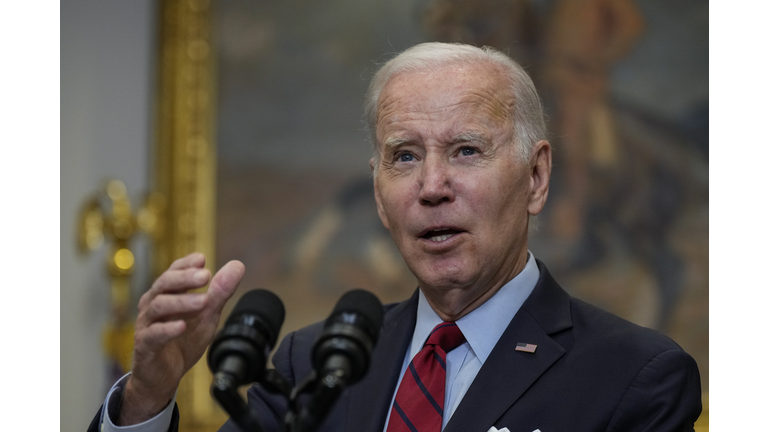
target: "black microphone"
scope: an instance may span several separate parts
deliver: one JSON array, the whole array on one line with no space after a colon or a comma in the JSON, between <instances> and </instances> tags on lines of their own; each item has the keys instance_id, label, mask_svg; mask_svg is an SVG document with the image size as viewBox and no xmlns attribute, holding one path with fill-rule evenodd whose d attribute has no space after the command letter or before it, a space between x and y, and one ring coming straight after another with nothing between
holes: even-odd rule
<instances>
[{"instance_id":1,"label":"black microphone","mask_svg":"<svg viewBox=\"0 0 768 432\"><path fill-rule=\"evenodd\" d=\"M376 296L364 290L357 289L344 294L325 323L324 328L314 346L312 356L313 365L318 378L313 396L298 418L295 431L300 432L312 431L318 428L345 387L359 381L365 374L370 363L372 349L377 341L383 317L383 308Z\"/></svg>"},{"instance_id":2,"label":"black microphone","mask_svg":"<svg viewBox=\"0 0 768 432\"><path fill-rule=\"evenodd\" d=\"M248 292L241 297L223 327L210 346L208 357L208 364L215 377L226 378L228 386L237 386L257 381L263 378L269 353L275 345L279 332L284 320L285 310L282 301L274 294L264 289L257 289Z\"/></svg>"}]
</instances>

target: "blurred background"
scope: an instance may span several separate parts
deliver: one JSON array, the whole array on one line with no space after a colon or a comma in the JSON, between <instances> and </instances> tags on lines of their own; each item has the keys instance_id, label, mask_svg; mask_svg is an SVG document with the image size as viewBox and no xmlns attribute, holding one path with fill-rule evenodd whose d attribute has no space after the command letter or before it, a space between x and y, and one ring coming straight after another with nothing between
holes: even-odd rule
<instances>
[{"instance_id":1,"label":"blurred background","mask_svg":"<svg viewBox=\"0 0 768 432\"><path fill-rule=\"evenodd\" d=\"M709 376L709 298L708 3L699 1L627 0L378 0L274 1L217 0L211 3L212 44L216 71L215 268L232 259L244 261L247 271L239 292L261 286L275 291L287 305L285 332L324 318L344 291L357 287L375 292L384 303L405 299L417 286L376 215L368 164L371 148L363 126L361 105L368 81L380 63L413 44L431 40L493 46L511 55L531 73L544 102L555 160L550 200L532 227L530 248L570 293L635 322L667 333L698 360L705 392ZM110 177L124 180L131 201L138 204L151 189L159 14L155 1L112 2L81 0L61 4L61 389L61 430L82 430L94 415L112 380L102 341L104 327L115 318L102 256L76 253L77 223L83 205ZM145 235L134 242L135 270L131 284L133 304L152 281L151 249Z\"/></svg>"}]
</instances>

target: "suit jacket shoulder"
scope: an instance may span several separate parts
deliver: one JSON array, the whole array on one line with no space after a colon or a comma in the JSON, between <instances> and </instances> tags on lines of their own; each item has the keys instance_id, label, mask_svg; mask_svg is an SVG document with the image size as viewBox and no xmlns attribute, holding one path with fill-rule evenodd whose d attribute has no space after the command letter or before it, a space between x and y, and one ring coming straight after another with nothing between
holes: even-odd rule
<instances>
[{"instance_id":1,"label":"suit jacket shoulder","mask_svg":"<svg viewBox=\"0 0 768 432\"><path fill-rule=\"evenodd\" d=\"M536 287L513 319L480 371L445 430L451 432L466 430L487 430L492 426L524 431L541 430L598 431L689 431L701 410L700 378L694 360L670 339L653 330L643 328L570 296L557 284L543 264L539 262L541 277ZM515 350L518 343L538 345L534 353Z\"/></svg>"}]
</instances>

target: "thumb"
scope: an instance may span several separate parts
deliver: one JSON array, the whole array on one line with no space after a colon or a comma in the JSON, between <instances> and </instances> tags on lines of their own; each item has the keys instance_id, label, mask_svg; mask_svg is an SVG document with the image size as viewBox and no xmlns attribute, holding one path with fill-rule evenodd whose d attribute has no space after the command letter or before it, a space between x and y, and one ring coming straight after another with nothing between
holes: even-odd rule
<instances>
[{"instance_id":1,"label":"thumb","mask_svg":"<svg viewBox=\"0 0 768 432\"><path fill-rule=\"evenodd\" d=\"M212 307L215 311L220 312L226 302L232 297L244 275L245 269L244 265L239 261L233 260L224 265L213 277L211 281L207 292L209 297L209 303L208 307Z\"/></svg>"}]
</instances>

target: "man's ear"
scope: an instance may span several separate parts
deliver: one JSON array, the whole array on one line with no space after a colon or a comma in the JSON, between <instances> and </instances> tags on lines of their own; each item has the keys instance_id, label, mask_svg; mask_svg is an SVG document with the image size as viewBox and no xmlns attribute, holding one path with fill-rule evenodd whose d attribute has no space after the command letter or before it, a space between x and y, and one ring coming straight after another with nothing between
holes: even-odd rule
<instances>
[{"instance_id":1,"label":"man's ear","mask_svg":"<svg viewBox=\"0 0 768 432\"><path fill-rule=\"evenodd\" d=\"M380 196L378 182L376 174L373 174L374 180L374 193L377 207L377 211L380 219L385 228L389 229L388 219L384 210ZM369 164L373 173L375 173L374 164L375 162L373 158L370 159Z\"/></svg>"},{"instance_id":2,"label":"man's ear","mask_svg":"<svg viewBox=\"0 0 768 432\"><path fill-rule=\"evenodd\" d=\"M552 165L551 150L551 146L549 142L545 140L540 140L532 147L532 157L530 163L530 191L528 207L528 213L535 216L541 212L547 199Z\"/></svg>"}]
</instances>

